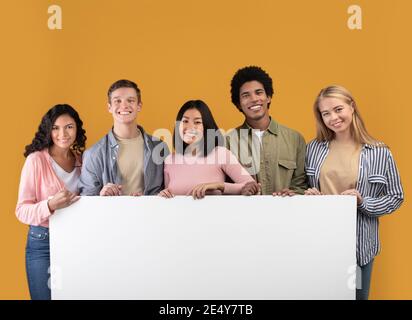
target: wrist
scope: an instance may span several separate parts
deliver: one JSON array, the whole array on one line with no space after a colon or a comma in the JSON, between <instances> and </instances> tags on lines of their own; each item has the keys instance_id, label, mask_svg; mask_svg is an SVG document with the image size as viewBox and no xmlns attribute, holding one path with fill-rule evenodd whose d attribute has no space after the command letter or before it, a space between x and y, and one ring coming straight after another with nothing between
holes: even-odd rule
<instances>
[{"instance_id":1,"label":"wrist","mask_svg":"<svg viewBox=\"0 0 412 320\"><path fill-rule=\"evenodd\" d=\"M51 200L50 198L47 202L47 206L48 206L50 212L53 213L56 209L51 202Z\"/></svg>"}]
</instances>

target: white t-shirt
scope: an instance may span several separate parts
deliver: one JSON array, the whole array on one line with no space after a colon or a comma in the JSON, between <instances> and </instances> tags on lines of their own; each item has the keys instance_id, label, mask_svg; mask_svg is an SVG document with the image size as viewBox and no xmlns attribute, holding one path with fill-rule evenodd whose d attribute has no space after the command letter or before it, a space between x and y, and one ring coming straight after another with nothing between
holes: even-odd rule
<instances>
[{"instance_id":1,"label":"white t-shirt","mask_svg":"<svg viewBox=\"0 0 412 320\"><path fill-rule=\"evenodd\" d=\"M261 144L262 144L262 138L265 131L257 130L253 130L254 133L258 138Z\"/></svg>"},{"instance_id":2,"label":"white t-shirt","mask_svg":"<svg viewBox=\"0 0 412 320\"><path fill-rule=\"evenodd\" d=\"M54 171L58 177L62 180L64 184L67 189L68 190L73 193L78 194L79 190L78 186L80 175L80 169L79 167L75 167L72 172L69 173L59 166L57 162L53 159L52 160L52 166Z\"/></svg>"}]
</instances>

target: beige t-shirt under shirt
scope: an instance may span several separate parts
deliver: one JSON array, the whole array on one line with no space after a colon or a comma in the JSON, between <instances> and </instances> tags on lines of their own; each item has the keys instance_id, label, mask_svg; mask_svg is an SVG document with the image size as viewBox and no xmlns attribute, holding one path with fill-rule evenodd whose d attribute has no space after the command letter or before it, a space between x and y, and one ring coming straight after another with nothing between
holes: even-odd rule
<instances>
[{"instance_id":1,"label":"beige t-shirt under shirt","mask_svg":"<svg viewBox=\"0 0 412 320\"><path fill-rule=\"evenodd\" d=\"M141 133L139 130L139 134L136 138L128 139L123 139L116 136L115 137L119 145L117 166L122 179L122 195L129 195L135 192L139 192L143 193L144 189L144 169L143 171L144 163L144 141Z\"/></svg>"},{"instance_id":2,"label":"beige t-shirt under shirt","mask_svg":"<svg viewBox=\"0 0 412 320\"><path fill-rule=\"evenodd\" d=\"M359 160L361 148L361 145L352 143L348 144L340 144L332 140L329 144L329 152L321 168L320 175L320 191L325 194L334 195L339 194L348 189L355 189L357 183L359 168Z\"/></svg>"}]
</instances>

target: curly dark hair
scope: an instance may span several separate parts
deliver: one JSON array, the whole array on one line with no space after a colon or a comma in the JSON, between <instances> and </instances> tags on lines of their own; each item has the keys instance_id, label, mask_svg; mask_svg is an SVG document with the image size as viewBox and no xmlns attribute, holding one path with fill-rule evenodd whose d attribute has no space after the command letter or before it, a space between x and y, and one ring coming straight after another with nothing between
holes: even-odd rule
<instances>
[{"instance_id":1,"label":"curly dark hair","mask_svg":"<svg viewBox=\"0 0 412 320\"><path fill-rule=\"evenodd\" d=\"M53 142L51 137L51 133L53 125L58 117L66 114L73 118L75 121L77 129L76 139L74 143L71 147L72 150L78 154L82 154L85 149L85 142L87 138L85 134L86 131L83 128L83 123L78 114L76 110L67 104L58 104L51 108L43 117L34 138L33 137L32 143L26 146L25 149L24 156L26 157L33 152L40 151L53 145Z\"/></svg>"},{"instance_id":2,"label":"curly dark hair","mask_svg":"<svg viewBox=\"0 0 412 320\"><path fill-rule=\"evenodd\" d=\"M272 80L268 73L261 68L257 66L248 66L238 70L233 77L231 83L231 99L233 104L241 111L240 102L240 89L243 84L250 81L256 81L260 82L263 86L268 97L272 97L273 93L274 93ZM270 104L268 104L269 109Z\"/></svg>"}]
</instances>

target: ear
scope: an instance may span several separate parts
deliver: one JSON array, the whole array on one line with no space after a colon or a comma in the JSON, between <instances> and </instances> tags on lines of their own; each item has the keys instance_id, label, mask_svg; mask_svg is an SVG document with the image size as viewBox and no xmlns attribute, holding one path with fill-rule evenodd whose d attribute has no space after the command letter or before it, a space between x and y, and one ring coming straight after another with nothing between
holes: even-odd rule
<instances>
[{"instance_id":1,"label":"ear","mask_svg":"<svg viewBox=\"0 0 412 320\"><path fill-rule=\"evenodd\" d=\"M137 104L137 112L140 112L142 108L142 103L143 105L142 101L139 101Z\"/></svg>"},{"instance_id":2,"label":"ear","mask_svg":"<svg viewBox=\"0 0 412 320\"><path fill-rule=\"evenodd\" d=\"M112 113L112 108L110 103L107 103L108 108L108 112L111 113Z\"/></svg>"},{"instance_id":3,"label":"ear","mask_svg":"<svg viewBox=\"0 0 412 320\"><path fill-rule=\"evenodd\" d=\"M268 104L271 103L271 98L272 97L268 96Z\"/></svg>"}]
</instances>

